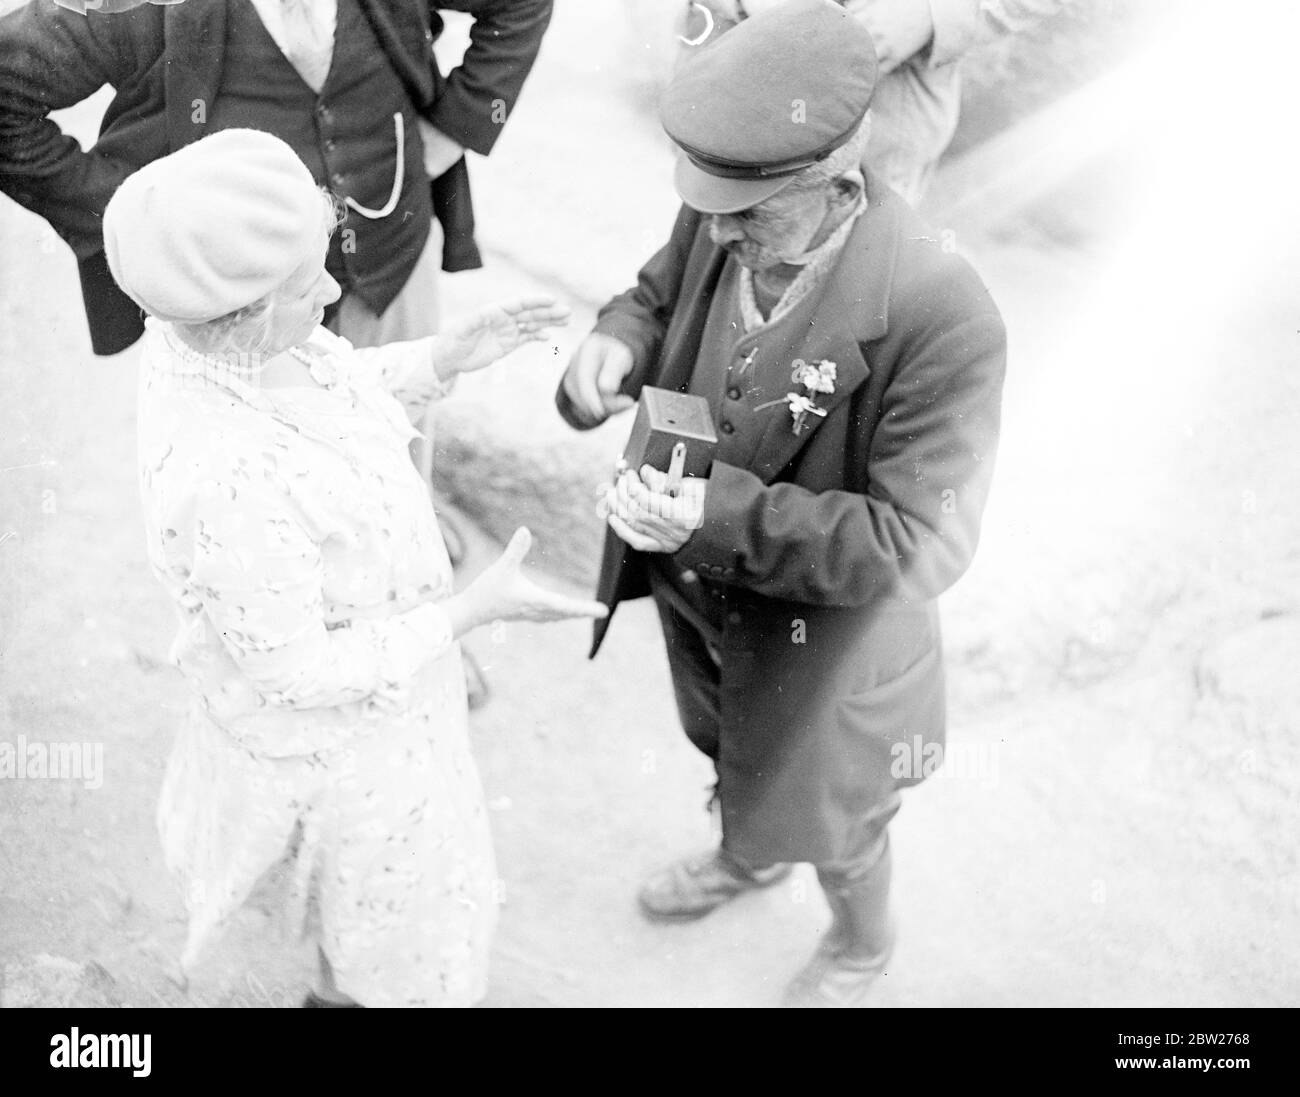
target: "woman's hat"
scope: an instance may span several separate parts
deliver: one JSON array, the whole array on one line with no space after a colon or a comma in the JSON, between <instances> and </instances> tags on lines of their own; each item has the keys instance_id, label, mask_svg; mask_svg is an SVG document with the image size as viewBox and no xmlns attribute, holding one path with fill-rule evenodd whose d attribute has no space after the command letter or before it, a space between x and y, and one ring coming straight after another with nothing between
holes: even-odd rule
<instances>
[{"instance_id":1,"label":"woman's hat","mask_svg":"<svg viewBox=\"0 0 1300 1097\"><path fill-rule=\"evenodd\" d=\"M254 303L284 283L321 245L326 225L322 196L307 168L288 144L270 134L250 129L232 129L214 133L139 169L124 181L105 208L103 224L106 257L113 276L125 292L147 312L166 321L197 323L212 320Z\"/></svg>"}]
</instances>

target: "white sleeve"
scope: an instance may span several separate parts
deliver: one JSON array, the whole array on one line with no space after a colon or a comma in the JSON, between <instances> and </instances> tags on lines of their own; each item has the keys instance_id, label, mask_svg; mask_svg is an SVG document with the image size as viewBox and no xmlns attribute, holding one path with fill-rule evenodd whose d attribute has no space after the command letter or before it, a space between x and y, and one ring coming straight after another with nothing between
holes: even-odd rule
<instances>
[{"instance_id":1,"label":"white sleeve","mask_svg":"<svg viewBox=\"0 0 1300 1097\"><path fill-rule=\"evenodd\" d=\"M176 533L191 542L178 548L190 558L189 586L234 662L269 704L294 708L328 707L374 697L401 705L420 666L448 651L453 642L452 625L443 607L431 602L380 620L356 619L344 627L327 628L324 612L322 553L318 544L272 487L210 480L197 493L190 523Z\"/></svg>"}]
</instances>

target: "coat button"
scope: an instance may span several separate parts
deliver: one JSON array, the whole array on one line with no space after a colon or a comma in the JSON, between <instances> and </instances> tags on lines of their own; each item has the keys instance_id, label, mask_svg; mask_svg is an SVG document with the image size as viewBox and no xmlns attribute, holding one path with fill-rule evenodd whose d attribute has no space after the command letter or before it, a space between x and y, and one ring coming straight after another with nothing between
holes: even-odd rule
<instances>
[{"instance_id":1,"label":"coat button","mask_svg":"<svg viewBox=\"0 0 1300 1097\"><path fill-rule=\"evenodd\" d=\"M344 177L340 172L336 172L331 175L331 180L336 189L342 189L344 182Z\"/></svg>"},{"instance_id":2,"label":"coat button","mask_svg":"<svg viewBox=\"0 0 1300 1097\"><path fill-rule=\"evenodd\" d=\"M330 124L333 120L333 113L324 105L322 104L317 107L316 113L319 120L325 124Z\"/></svg>"},{"instance_id":3,"label":"coat button","mask_svg":"<svg viewBox=\"0 0 1300 1097\"><path fill-rule=\"evenodd\" d=\"M326 152L331 153L336 150L336 142L331 138L324 141L324 148Z\"/></svg>"},{"instance_id":4,"label":"coat button","mask_svg":"<svg viewBox=\"0 0 1300 1097\"><path fill-rule=\"evenodd\" d=\"M741 396L741 392L739 388L733 386L727 390L727 397L732 400L739 400Z\"/></svg>"},{"instance_id":5,"label":"coat button","mask_svg":"<svg viewBox=\"0 0 1300 1097\"><path fill-rule=\"evenodd\" d=\"M681 581L685 583L690 584L697 582L699 577L696 571L692 569L687 569L681 572L680 577Z\"/></svg>"},{"instance_id":6,"label":"coat button","mask_svg":"<svg viewBox=\"0 0 1300 1097\"><path fill-rule=\"evenodd\" d=\"M724 420L720 425L721 431L725 434L730 435L734 433L735 429L734 425L729 421Z\"/></svg>"}]
</instances>

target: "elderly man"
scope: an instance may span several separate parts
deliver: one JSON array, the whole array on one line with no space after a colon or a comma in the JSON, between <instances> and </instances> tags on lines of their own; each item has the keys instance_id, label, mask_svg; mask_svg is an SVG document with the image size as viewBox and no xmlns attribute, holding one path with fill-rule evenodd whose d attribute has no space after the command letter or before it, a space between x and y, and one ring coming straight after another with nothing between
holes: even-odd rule
<instances>
[{"instance_id":1,"label":"elderly man","mask_svg":"<svg viewBox=\"0 0 1300 1097\"><path fill-rule=\"evenodd\" d=\"M1006 341L998 310L966 261L946 251L896 194L860 167L876 73L873 41L861 23L829 0L798 0L749 19L681 65L663 96L662 123L682 151L675 182L685 203L668 244L643 267L636 287L609 302L569 365L556 399L569 424L587 429L630 404L646 384L693 393L708 400L720 440L710 473L670 494L661 472L647 468L622 473L601 500L609 525L599 596L606 604L653 593L661 618L679 711L687 736L715 763L722 828L721 848L677 863L643 885L640 905L654 919L695 919L740 894L783 879L792 861L813 863L834 917L830 929L787 993L792 1005L858 1005L890 956L888 821L899 808L899 789L925 777L943 740L946 705L935 598L962 574L974 553L996 447Z\"/></svg>"}]
</instances>

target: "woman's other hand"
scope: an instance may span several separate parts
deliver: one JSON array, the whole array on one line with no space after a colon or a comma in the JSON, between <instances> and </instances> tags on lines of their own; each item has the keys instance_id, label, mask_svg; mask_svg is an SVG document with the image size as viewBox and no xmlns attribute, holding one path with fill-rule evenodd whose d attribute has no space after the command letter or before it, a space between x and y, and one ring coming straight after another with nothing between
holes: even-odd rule
<instances>
[{"instance_id":1,"label":"woman's other hand","mask_svg":"<svg viewBox=\"0 0 1300 1097\"><path fill-rule=\"evenodd\" d=\"M445 377L452 373L472 372L484 368L528 342L544 342L550 338L551 329L568 323L571 311L548 296L534 296L492 305L451 327L439 337L438 356L446 360L447 369L438 368L439 375Z\"/></svg>"},{"instance_id":2,"label":"woman's other hand","mask_svg":"<svg viewBox=\"0 0 1300 1097\"><path fill-rule=\"evenodd\" d=\"M575 618L602 618L608 615L608 608L600 602L574 598L540 587L522 573L522 564L531 546L531 533L522 526L515 533L501 556L487 568L461 593L448 600L447 607L453 621L453 633L459 636L475 627L497 621L525 621L546 623Z\"/></svg>"}]
</instances>

